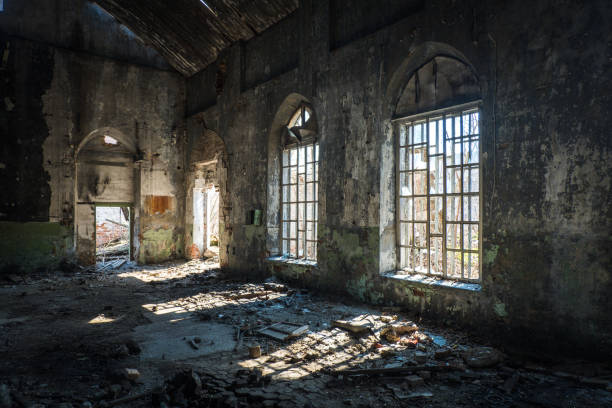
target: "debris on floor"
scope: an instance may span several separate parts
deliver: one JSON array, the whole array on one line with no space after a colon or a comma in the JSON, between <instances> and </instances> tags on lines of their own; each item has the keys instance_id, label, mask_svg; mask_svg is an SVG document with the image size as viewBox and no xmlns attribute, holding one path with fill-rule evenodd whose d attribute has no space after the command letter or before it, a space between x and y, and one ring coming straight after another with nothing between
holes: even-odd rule
<instances>
[{"instance_id":1,"label":"debris on floor","mask_svg":"<svg viewBox=\"0 0 612 408\"><path fill-rule=\"evenodd\" d=\"M291 338L297 337L305 333L308 329L308 325L303 325L295 324L287 322L280 322L263 328L258 331L261 334L281 341L285 341Z\"/></svg>"},{"instance_id":2,"label":"debris on floor","mask_svg":"<svg viewBox=\"0 0 612 408\"><path fill-rule=\"evenodd\" d=\"M579 363L544 367L506 354L499 350L470 341L468 335L415 322L398 308L373 308L335 301L290 287L276 279L246 283L225 279L215 263L208 260L139 267L129 263L115 271L95 272L77 271L71 276L29 278L0 287L0 407L226 407L249 406L265 407L426 406L493 406L498 407L559 406L612 407L612 369L604 363Z\"/></svg>"}]
</instances>

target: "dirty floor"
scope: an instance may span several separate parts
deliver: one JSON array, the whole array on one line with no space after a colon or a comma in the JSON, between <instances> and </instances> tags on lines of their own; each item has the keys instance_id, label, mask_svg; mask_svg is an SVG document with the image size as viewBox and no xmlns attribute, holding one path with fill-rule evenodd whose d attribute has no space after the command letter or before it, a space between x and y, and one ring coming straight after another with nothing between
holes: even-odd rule
<instances>
[{"instance_id":1,"label":"dirty floor","mask_svg":"<svg viewBox=\"0 0 612 408\"><path fill-rule=\"evenodd\" d=\"M410 316L395 308L369 308L345 300L331 299L273 281L249 283L226 280L213 261L193 261L151 266L125 265L119 270L69 272L64 276L29 278L4 277L0 288L0 407L229 407L252 406L281 407L405 407L612 407L612 368L602 363L548 358L545 362L522 359L474 342L468 335L410 320ZM281 329L268 328L277 323L285 324Z\"/></svg>"}]
</instances>

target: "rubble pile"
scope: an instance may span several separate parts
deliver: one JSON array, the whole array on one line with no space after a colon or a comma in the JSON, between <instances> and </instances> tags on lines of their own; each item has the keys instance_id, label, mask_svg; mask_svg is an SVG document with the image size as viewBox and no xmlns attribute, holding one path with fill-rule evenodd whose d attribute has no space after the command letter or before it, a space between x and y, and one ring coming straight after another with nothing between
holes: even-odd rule
<instances>
[{"instance_id":1,"label":"rubble pile","mask_svg":"<svg viewBox=\"0 0 612 408\"><path fill-rule=\"evenodd\" d=\"M483 406L509 407L516 406L612 406L612 370L602 364L592 367L583 362L567 367L550 364L546 368L471 341L466 334L428 326L396 308L371 308L317 296L306 290L293 288L273 278L254 284L228 280L209 262L192 261L155 266L126 265L119 270L96 275L81 271L69 278L16 283L4 288L7 315L0 314L0 353L7 358L0 362L0 408L33 407L85 408L90 407L258 407ZM23 316L23 298L38 302ZM141 338L130 337L139 331Z\"/></svg>"}]
</instances>

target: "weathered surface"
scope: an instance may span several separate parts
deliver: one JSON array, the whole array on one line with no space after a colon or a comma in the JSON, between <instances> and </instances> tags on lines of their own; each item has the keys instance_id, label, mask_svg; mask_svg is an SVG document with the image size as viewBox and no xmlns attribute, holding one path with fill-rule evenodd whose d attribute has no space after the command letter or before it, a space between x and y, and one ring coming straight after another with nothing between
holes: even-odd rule
<instances>
[{"instance_id":1,"label":"weathered surface","mask_svg":"<svg viewBox=\"0 0 612 408\"><path fill-rule=\"evenodd\" d=\"M3 140L0 155L0 185L4 192L0 201L0 231L3 241L12 237L42 236L50 244L34 245L27 240L6 243L0 247L0 265L9 264L29 251L29 256L20 262L26 269L51 267L72 252L76 243L76 256L84 263L93 263L95 246L93 204L103 202L128 202L135 208L136 258L143 261L182 257L182 230L183 208L175 203L183 194L183 158L177 151L183 137L184 82L178 74L144 66L136 55L148 55L132 36L129 41L134 50L125 50L117 42L105 50L103 40L97 38L96 25L105 22L91 13L104 13L79 0L72 0L73 12L65 12L64 4L41 18L40 28L33 26L40 20L24 18L22 7L7 6L0 16L3 20L12 18L22 23L2 25L9 31L0 37L2 104L0 111L0 131ZM52 35L55 12L62 24L82 23L82 29L96 39L87 45L86 52L65 49L65 37ZM145 196L171 196L172 211L160 214L143 211ZM125 149L115 151L101 142L106 134L115 137ZM48 30L50 42L30 41L22 37L34 31L43 36ZM124 57L135 60L139 64L128 64L116 61ZM126 30L112 24L106 28L110 32ZM55 231L56 237L49 237L46 231ZM106 53L105 57L94 56L93 53ZM41 228L41 223L51 224Z\"/></svg>"},{"instance_id":2,"label":"weathered surface","mask_svg":"<svg viewBox=\"0 0 612 408\"><path fill-rule=\"evenodd\" d=\"M103 2L143 37L159 35L154 43L180 72L191 75L218 56L216 63L186 80L159 68L157 57L139 44L128 50L98 38L89 24L93 40L84 44L47 26L39 29L22 16L22 24L4 24L0 52L2 149L0 159L0 218L4 236L38 236L45 242L31 259L57 259L54 250L64 254L70 231L85 242L92 237L91 210L105 179L96 169L85 201L75 206L76 151L88 135L114 130L130 148L138 259L146 263L184 255L184 243L190 243L189 192L198 180L216 179L223 194L221 260L230 270L248 277L268 271L312 288L348 293L360 300L378 304L398 304L449 324L463 325L496 341L566 349L580 353L612 353L611 291L612 167L609 108L612 104L612 5L605 1L579 2L539 1L526 8L521 1L386 1L375 6L365 0L352 2L302 0L293 15L287 7L270 19L257 17L258 1L239 24L231 2L210 1L210 6L230 9L221 19L234 36L212 44L213 38L201 39L208 28L191 26L207 12L203 4L197 13L166 13L168 4L160 2ZM392 117L466 100L482 99L482 277L479 290L395 280L383 274L396 268L394 135ZM317 265L266 261L270 255L278 255L278 159L280 131L299 102L309 101L317 118L320 149L318 260ZM205 161L222 144L227 158L204 172L190 166ZM20 259L14 245L4 246L1 260ZM50 37L53 45L24 39L28 32ZM262 225L250 224L250 214L257 209L265 211ZM14 17L9 1L0 22ZM235 40L252 38L254 31L261 34L246 43L230 45ZM220 140L206 142L207 132L214 132ZM432 98L418 99L424 85ZM180 1L177 10L192 10L192 6ZM241 32L249 24L256 28L250 35ZM87 261L92 253L85 250L78 256ZM263 34L266 26L289 16ZM53 227L31 224L25 222L56 223ZM108 23L113 36L121 27ZM116 62L126 58L140 65ZM413 73L422 72L418 85Z\"/></svg>"},{"instance_id":3,"label":"weathered surface","mask_svg":"<svg viewBox=\"0 0 612 408\"><path fill-rule=\"evenodd\" d=\"M319 253L317 267L274 262L270 271L315 288L347 292L367 302L404 304L414 311L485 332L492 338L548 345L547 336L554 335L555 346L588 352L589 348L612 350L610 321L611 259L611 161L610 116L604 113L610 103L611 42L610 5L603 1L558 6L554 1L539 2L527 11L519 1L458 3L443 0L415 4L398 19L382 11L376 16L360 17L360 6L330 8L328 2L303 1L297 15L299 60L296 69L255 77L250 68L258 69L253 42L231 48L221 56L227 65L225 85L214 106L199 102L196 93L213 87L203 76L188 81L190 108L207 107L203 115L215 116L216 130L223 139L229 152L228 180L232 205L229 229L233 232L227 246L230 267L240 273L256 273L266 266L265 257L278 251L265 226L246 225L250 210L274 207L267 202L278 181L269 167L278 165L270 151L278 113L284 109L287 96L296 92L312 103L319 125L321 150L319 208ZM395 268L394 176L392 119L398 98L414 71L438 56L453 57L471 66L479 82L470 82L468 92L478 91L482 100L483 276L479 292L393 280L380 275ZM265 32L257 41L260 55L267 55L278 32ZM274 229L274 211L268 211L266 225ZM238 85L249 78L248 90Z\"/></svg>"},{"instance_id":4,"label":"weathered surface","mask_svg":"<svg viewBox=\"0 0 612 408\"><path fill-rule=\"evenodd\" d=\"M192 0L177 0L170 2L161 0L124 2L113 0L97 0L100 4L120 21L130 27L139 35L158 50L174 68L186 76L190 76L198 72L214 61L222 50L239 41L248 40L259 34L294 11L298 5L298 0L268 0L246 1L222 0L206 0L206 4Z\"/></svg>"}]
</instances>

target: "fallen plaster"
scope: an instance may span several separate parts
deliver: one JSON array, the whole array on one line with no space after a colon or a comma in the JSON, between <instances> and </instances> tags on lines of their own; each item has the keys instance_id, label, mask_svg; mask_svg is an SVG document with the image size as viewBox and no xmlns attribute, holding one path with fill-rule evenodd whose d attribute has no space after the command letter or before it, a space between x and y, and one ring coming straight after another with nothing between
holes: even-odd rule
<instances>
[{"instance_id":1,"label":"fallen plaster","mask_svg":"<svg viewBox=\"0 0 612 408\"><path fill-rule=\"evenodd\" d=\"M228 408L236 405L293 407L312 406L404 406L408 404L442 406L472 405L477 396L502 407L545 402L550 405L605 406L612 404L611 372L602 365L557 358L547 364L539 363L476 343L467 334L417 322L398 307L363 307L344 299L316 297L271 279L257 284L225 280L215 259L144 266L129 264L113 272L79 271L49 279L43 276L7 283L0 278L0 369L0 393L25 403L58 406L122 406L126 407L199 406L203 403ZM309 328L306 332L284 342L260 334L260 329L282 321Z\"/></svg>"}]
</instances>

